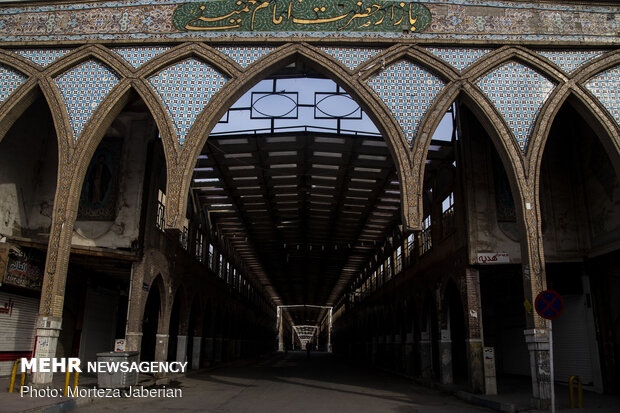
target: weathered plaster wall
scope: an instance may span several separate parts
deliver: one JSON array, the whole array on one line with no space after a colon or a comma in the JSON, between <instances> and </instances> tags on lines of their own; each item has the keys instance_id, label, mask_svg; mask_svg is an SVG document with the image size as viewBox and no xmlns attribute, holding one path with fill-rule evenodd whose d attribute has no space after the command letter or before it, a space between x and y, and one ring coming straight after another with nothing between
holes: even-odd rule
<instances>
[{"instance_id":1,"label":"weathered plaster wall","mask_svg":"<svg viewBox=\"0 0 620 413\"><path fill-rule=\"evenodd\" d=\"M581 118L569 108L564 108L560 113L546 145L541 178L541 199L545 253L548 260L555 261L566 259L580 259L585 256L595 256L612 250L620 245L620 190L619 181L611 162L599 139Z\"/></svg>"},{"instance_id":2,"label":"weathered plaster wall","mask_svg":"<svg viewBox=\"0 0 620 413\"><path fill-rule=\"evenodd\" d=\"M0 234L6 236L48 239L51 222L51 213L55 195L58 158L56 138L50 113L43 100L39 100L16 122L0 143Z\"/></svg>"},{"instance_id":3,"label":"weathered plaster wall","mask_svg":"<svg viewBox=\"0 0 620 413\"><path fill-rule=\"evenodd\" d=\"M495 172L492 162L500 162L490 139L477 121L463 123L469 125L464 130L463 146L464 170L464 181L466 198L469 233L469 259L472 264L476 262L478 253L508 253L510 263L520 263L521 259L520 245L516 238L511 239L512 233L506 233L499 228L497 216L497 208L495 198Z\"/></svg>"},{"instance_id":4,"label":"weathered plaster wall","mask_svg":"<svg viewBox=\"0 0 620 413\"><path fill-rule=\"evenodd\" d=\"M150 117L125 114L121 114L109 130L106 136L123 138L121 161L119 174L118 193L116 204L116 218L112 221L77 220L75 224L72 245L91 246L115 248L131 248L133 242L138 240L142 202L147 146L148 140L154 136L154 128Z\"/></svg>"}]
</instances>

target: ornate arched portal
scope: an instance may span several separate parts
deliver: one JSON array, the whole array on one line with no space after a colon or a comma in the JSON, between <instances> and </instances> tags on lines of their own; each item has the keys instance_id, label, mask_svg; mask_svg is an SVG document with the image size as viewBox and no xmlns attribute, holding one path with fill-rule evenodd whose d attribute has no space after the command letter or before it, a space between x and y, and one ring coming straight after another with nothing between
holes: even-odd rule
<instances>
[{"instance_id":1,"label":"ornate arched portal","mask_svg":"<svg viewBox=\"0 0 620 413\"><path fill-rule=\"evenodd\" d=\"M356 13L333 1L324 6L325 19L316 17L311 1L280 15L274 2L271 18L254 20L268 10L239 10L239 20L222 27L208 23L219 20L204 2L169 2L153 5L141 0L121 4L110 2L55 4L42 8L13 5L0 9L0 137L41 94L45 98L53 118L58 145L57 183L45 260L37 336L51 339L51 347L37 346L37 356L53 354L61 323L67 275L82 187L94 153L117 116L137 94L154 120L165 163L165 212L161 229L183 230L193 169L212 129L235 100L262 79L299 58L342 86L372 119L386 142L399 176L403 233L424 228L425 170L443 113L456 101L473 112L491 138L508 176L519 230L520 257L511 257L511 264L521 265L526 300L530 302L546 285L539 192L540 167L545 144L554 118L564 103L570 100L600 138L617 173L620 169L617 29L614 25L615 6L563 6L553 11L538 2L505 5L513 11L498 18L494 4L465 0L458 7L445 0L400 3L377 2L376 12ZM549 376L535 367L546 363L549 354L538 343L547 341L546 322L531 312L526 312L528 342L533 356L534 396L545 404L549 399ZM239 277L234 282L236 291L250 299L257 294L248 281ZM581 25L545 24L555 19L571 20L574 12L586 8ZM379 255L386 271L392 271L393 258L383 250ZM522 14L537 15L541 25L530 26ZM468 252L467 265L477 265L475 245ZM557 39L557 47L550 49L539 39ZM162 307L172 293L162 286ZM368 296L378 285L371 280L364 291ZM382 246L396 247L396 233ZM127 332L140 335L138 326L132 325ZM52 379L44 374L35 381L45 383ZM171 267L165 257L160 260L163 268ZM131 12L144 18L128 18ZM95 20L109 23L92 26ZM153 275L144 273L145 282Z\"/></svg>"}]
</instances>

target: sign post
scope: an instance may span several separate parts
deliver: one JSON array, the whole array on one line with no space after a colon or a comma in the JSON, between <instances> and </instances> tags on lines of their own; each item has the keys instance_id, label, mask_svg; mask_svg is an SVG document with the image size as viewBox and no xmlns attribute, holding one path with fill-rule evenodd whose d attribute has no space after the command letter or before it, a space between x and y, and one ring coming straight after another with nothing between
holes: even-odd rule
<instances>
[{"instance_id":1,"label":"sign post","mask_svg":"<svg viewBox=\"0 0 620 413\"><path fill-rule=\"evenodd\" d=\"M553 290L545 290L538 294L535 300L534 306L538 315L545 319L549 320L549 354L550 360L551 412L555 413L555 400L554 377L553 344L552 321L560 316L564 307L564 302L559 293Z\"/></svg>"}]
</instances>

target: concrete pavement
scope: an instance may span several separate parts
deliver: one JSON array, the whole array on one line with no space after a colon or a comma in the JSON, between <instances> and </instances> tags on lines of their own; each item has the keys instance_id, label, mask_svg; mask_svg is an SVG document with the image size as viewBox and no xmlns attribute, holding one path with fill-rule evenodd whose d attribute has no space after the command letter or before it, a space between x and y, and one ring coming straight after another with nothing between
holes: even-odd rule
<instances>
[{"instance_id":1,"label":"concrete pavement","mask_svg":"<svg viewBox=\"0 0 620 413\"><path fill-rule=\"evenodd\" d=\"M144 411L149 413L174 411L278 413L333 412L396 412L400 413L467 412L491 411L486 409L470 405L453 397L414 385L408 380L361 366L352 366L329 354L314 352L308 361L304 352L289 352L288 355L278 354L254 364L234 367L227 367L182 378L166 386L166 390L181 389L183 397L143 398L117 398L101 400L88 406L79 407L74 411L85 412Z\"/></svg>"}]
</instances>

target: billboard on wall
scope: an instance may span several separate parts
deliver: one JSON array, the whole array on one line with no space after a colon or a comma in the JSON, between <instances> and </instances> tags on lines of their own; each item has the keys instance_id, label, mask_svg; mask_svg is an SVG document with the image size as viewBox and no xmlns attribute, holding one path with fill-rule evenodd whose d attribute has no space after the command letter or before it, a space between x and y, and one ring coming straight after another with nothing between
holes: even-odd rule
<instances>
[{"instance_id":1,"label":"billboard on wall","mask_svg":"<svg viewBox=\"0 0 620 413\"><path fill-rule=\"evenodd\" d=\"M42 286L43 278L44 263L45 257L43 252L35 249L27 248L11 248L8 244L5 246L0 246L0 282L4 284L40 291Z\"/></svg>"}]
</instances>

